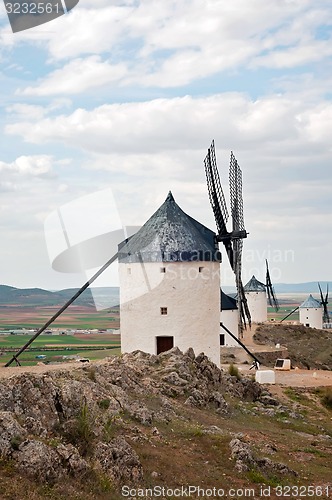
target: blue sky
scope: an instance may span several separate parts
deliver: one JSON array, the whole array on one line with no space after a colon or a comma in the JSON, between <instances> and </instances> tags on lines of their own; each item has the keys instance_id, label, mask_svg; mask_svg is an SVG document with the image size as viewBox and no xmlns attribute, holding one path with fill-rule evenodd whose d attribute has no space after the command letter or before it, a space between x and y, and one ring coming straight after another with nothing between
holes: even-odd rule
<instances>
[{"instance_id":1,"label":"blue sky","mask_svg":"<svg viewBox=\"0 0 332 500\"><path fill-rule=\"evenodd\" d=\"M170 188L182 209L211 228L215 227L205 184L203 160L211 140L215 139L220 172L226 196L228 192L228 165L230 150L234 152L243 171L245 219L249 236L244 245L243 270L245 282L254 273L264 281L264 258L269 257L271 274L275 282L298 282L332 279L329 262L332 251L331 210L331 176L332 84L331 55L332 6L330 0L182 0L161 2L156 0L81 0L71 13L36 28L13 34L2 3L0 10L0 107L1 146L0 151L0 219L2 242L0 250L1 283L21 287L38 286L51 289L81 286L85 273L63 273L53 270L47 247L55 243L44 225L53 212L78 200L90 199L87 209L97 221L102 215L100 203L90 201L103 199L100 190L111 189L116 202L117 214L123 224L142 225L164 200ZM222 281L229 286L234 282L227 263L222 268ZM85 224L83 239L103 225L91 222ZM86 214L77 214L79 227Z\"/></svg>"}]
</instances>

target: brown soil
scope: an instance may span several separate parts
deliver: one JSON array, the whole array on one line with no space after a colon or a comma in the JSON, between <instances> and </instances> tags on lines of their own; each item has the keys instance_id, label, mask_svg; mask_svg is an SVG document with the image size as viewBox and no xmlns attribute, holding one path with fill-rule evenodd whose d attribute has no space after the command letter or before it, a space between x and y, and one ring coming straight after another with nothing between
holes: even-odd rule
<instances>
[{"instance_id":1,"label":"brown soil","mask_svg":"<svg viewBox=\"0 0 332 500\"><path fill-rule=\"evenodd\" d=\"M302 325L282 324L267 324L265 323L257 327L253 335L253 340L256 345L258 344L272 347L278 344L286 347L293 365L291 366L305 369L332 370L332 330L322 330L306 327Z\"/></svg>"}]
</instances>

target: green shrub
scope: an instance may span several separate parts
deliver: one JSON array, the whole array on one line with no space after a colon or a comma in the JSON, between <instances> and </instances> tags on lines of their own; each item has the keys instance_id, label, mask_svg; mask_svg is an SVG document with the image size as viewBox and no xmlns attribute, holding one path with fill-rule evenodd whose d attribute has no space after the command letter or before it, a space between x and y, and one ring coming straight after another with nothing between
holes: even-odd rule
<instances>
[{"instance_id":1,"label":"green shrub","mask_svg":"<svg viewBox=\"0 0 332 500\"><path fill-rule=\"evenodd\" d=\"M22 443L23 439L21 436L17 435L11 438L10 443L12 447L14 450L18 450L21 443Z\"/></svg>"},{"instance_id":2,"label":"green shrub","mask_svg":"<svg viewBox=\"0 0 332 500\"><path fill-rule=\"evenodd\" d=\"M332 409L332 388L330 387L323 389L323 394L321 398L322 403L326 408L331 409Z\"/></svg>"},{"instance_id":3,"label":"green shrub","mask_svg":"<svg viewBox=\"0 0 332 500\"><path fill-rule=\"evenodd\" d=\"M232 376L234 376L239 380L241 379L241 375L238 369L235 365L231 364L230 365L228 369L228 373Z\"/></svg>"},{"instance_id":4,"label":"green shrub","mask_svg":"<svg viewBox=\"0 0 332 500\"><path fill-rule=\"evenodd\" d=\"M110 400L108 399L101 399L103 400L99 400L98 403L97 403L100 408L105 410L109 408L110 404Z\"/></svg>"},{"instance_id":5,"label":"green shrub","mask_svg":"<svg viewBox=\"0 0 332 500\"><path fill-rule=\"evenodd\" d=\"M84 397L78 414L70 429L66 434L66 438L73 444L78 447L82 455L86 455L90 450L93 443L94 437L93 426L94 428L94 421L88 407L86 399Z\"/></svg>"},{"instance_id":6,"label":"green shrub","mask_svg":"<svg viewBox=\"0 0 332 500\"><path fill-rule=\"evenodd\" d=\"M90 380L94 382L98 381L96 379L96 371L94 367L92 367L87 370L87 375Z\"/></svg>"}]
</instances>

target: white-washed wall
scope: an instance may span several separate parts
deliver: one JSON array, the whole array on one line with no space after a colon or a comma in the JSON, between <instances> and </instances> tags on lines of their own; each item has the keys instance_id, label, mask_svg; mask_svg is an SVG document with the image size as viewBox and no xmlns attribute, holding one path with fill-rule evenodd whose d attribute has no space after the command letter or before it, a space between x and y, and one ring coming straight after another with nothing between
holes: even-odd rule
<instances>
[{"instance_id":1,"label":"white-washed wall","mask_svg":"<svg viewBox=\"0 0 332 500\"><path fill-rule=\"evenodd\" d=\"M154 354L156 353L156 336L174 336L174 345L184 351L190 347L194 349L196 355L203 352L215 363L220 367L220 324L220 264L216 262L177 262L171 263L119 264L120 294L120 323L122 352L131 352L137 349ZM161 307L167 307L167 315L161 315ZM161 268L165 268L166 272L161 272Z\"/></svg>"},{"instance_id":2,"label":"white-washed wall","mask_svg":"<svg viewBox=\"0 0 332 500\"><path fill-rule=\"evenodd\" d=\"M323 309L321 308L300 308L299 311L299 317L300 323L304 324L305 325L309 324L309 326L313 328L322 329L323 327Z\"/></svg>"},{"instance_id":3,"label":"white-washed wall","mask_svg":"<svg viewBox=\"0 0 332 500\"><path fill-rule=\"evenodd\" d=\"M253 291L251 292L246 292L245 295L246 296L251 316L251 321L254 323L258 323L262 322L267 321L267 300L265 291L257 292Z\"/></svg>"}]
</instances>

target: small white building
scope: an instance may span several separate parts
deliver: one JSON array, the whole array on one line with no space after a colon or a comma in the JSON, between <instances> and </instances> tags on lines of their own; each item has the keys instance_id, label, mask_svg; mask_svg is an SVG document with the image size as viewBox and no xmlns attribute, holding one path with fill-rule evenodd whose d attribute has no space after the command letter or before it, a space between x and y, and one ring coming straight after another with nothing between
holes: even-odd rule
<instances>
[{"instance_id":1,"label":"small white building","mask_svg":"<svg viewBox=\"0 0 332 500\"><path fill-rule=\"evenodd\" d=\"M236 299L227 295L221 290L220 301L220 322L238 339L238 319L239 321L237 303ZM238 347L239 345L224 328L220 327L220 346Z\"/></svg>"},{"instance_id":2,"label":"small white building","mask_svg":"<svg viewBox=\"0 0 332 500\"><path fill-rule=\"evenodd\" d=\"M122 352L130 352L140 350L153 354L159 354L177 345L183 352L192 346L196 355L202 351L218 366L220 366L220 269L221 256L215 233L186 214L176 203L170 192L164 203L136 234L121 244L118 252L120 291L120 316L121 348Z\"/></svg>"},{"instance_id":3,"label":"small white building","mask_svg":"<svg viewBox=\"0 0 332 500\"><path fill-rule=\"evenodd\" d=\"M256 279L254 275L244 287L245 295L246 296L249 309L251 315L251 319L252 323L258 323L262 322L267 321L267 302L266 289L265 285Z\"/></svg>"},{"instance_id":4,"label":"small white building","mask_svg":"<svg viewBox=\"0 0 332 500\"><path fill-rule=\"evenodd\" d=\"M306 326L319 329L323 329L323 309L321 303L310 294L308 298L299 306L299 322Z\"/></svg>"}]
</instances>

